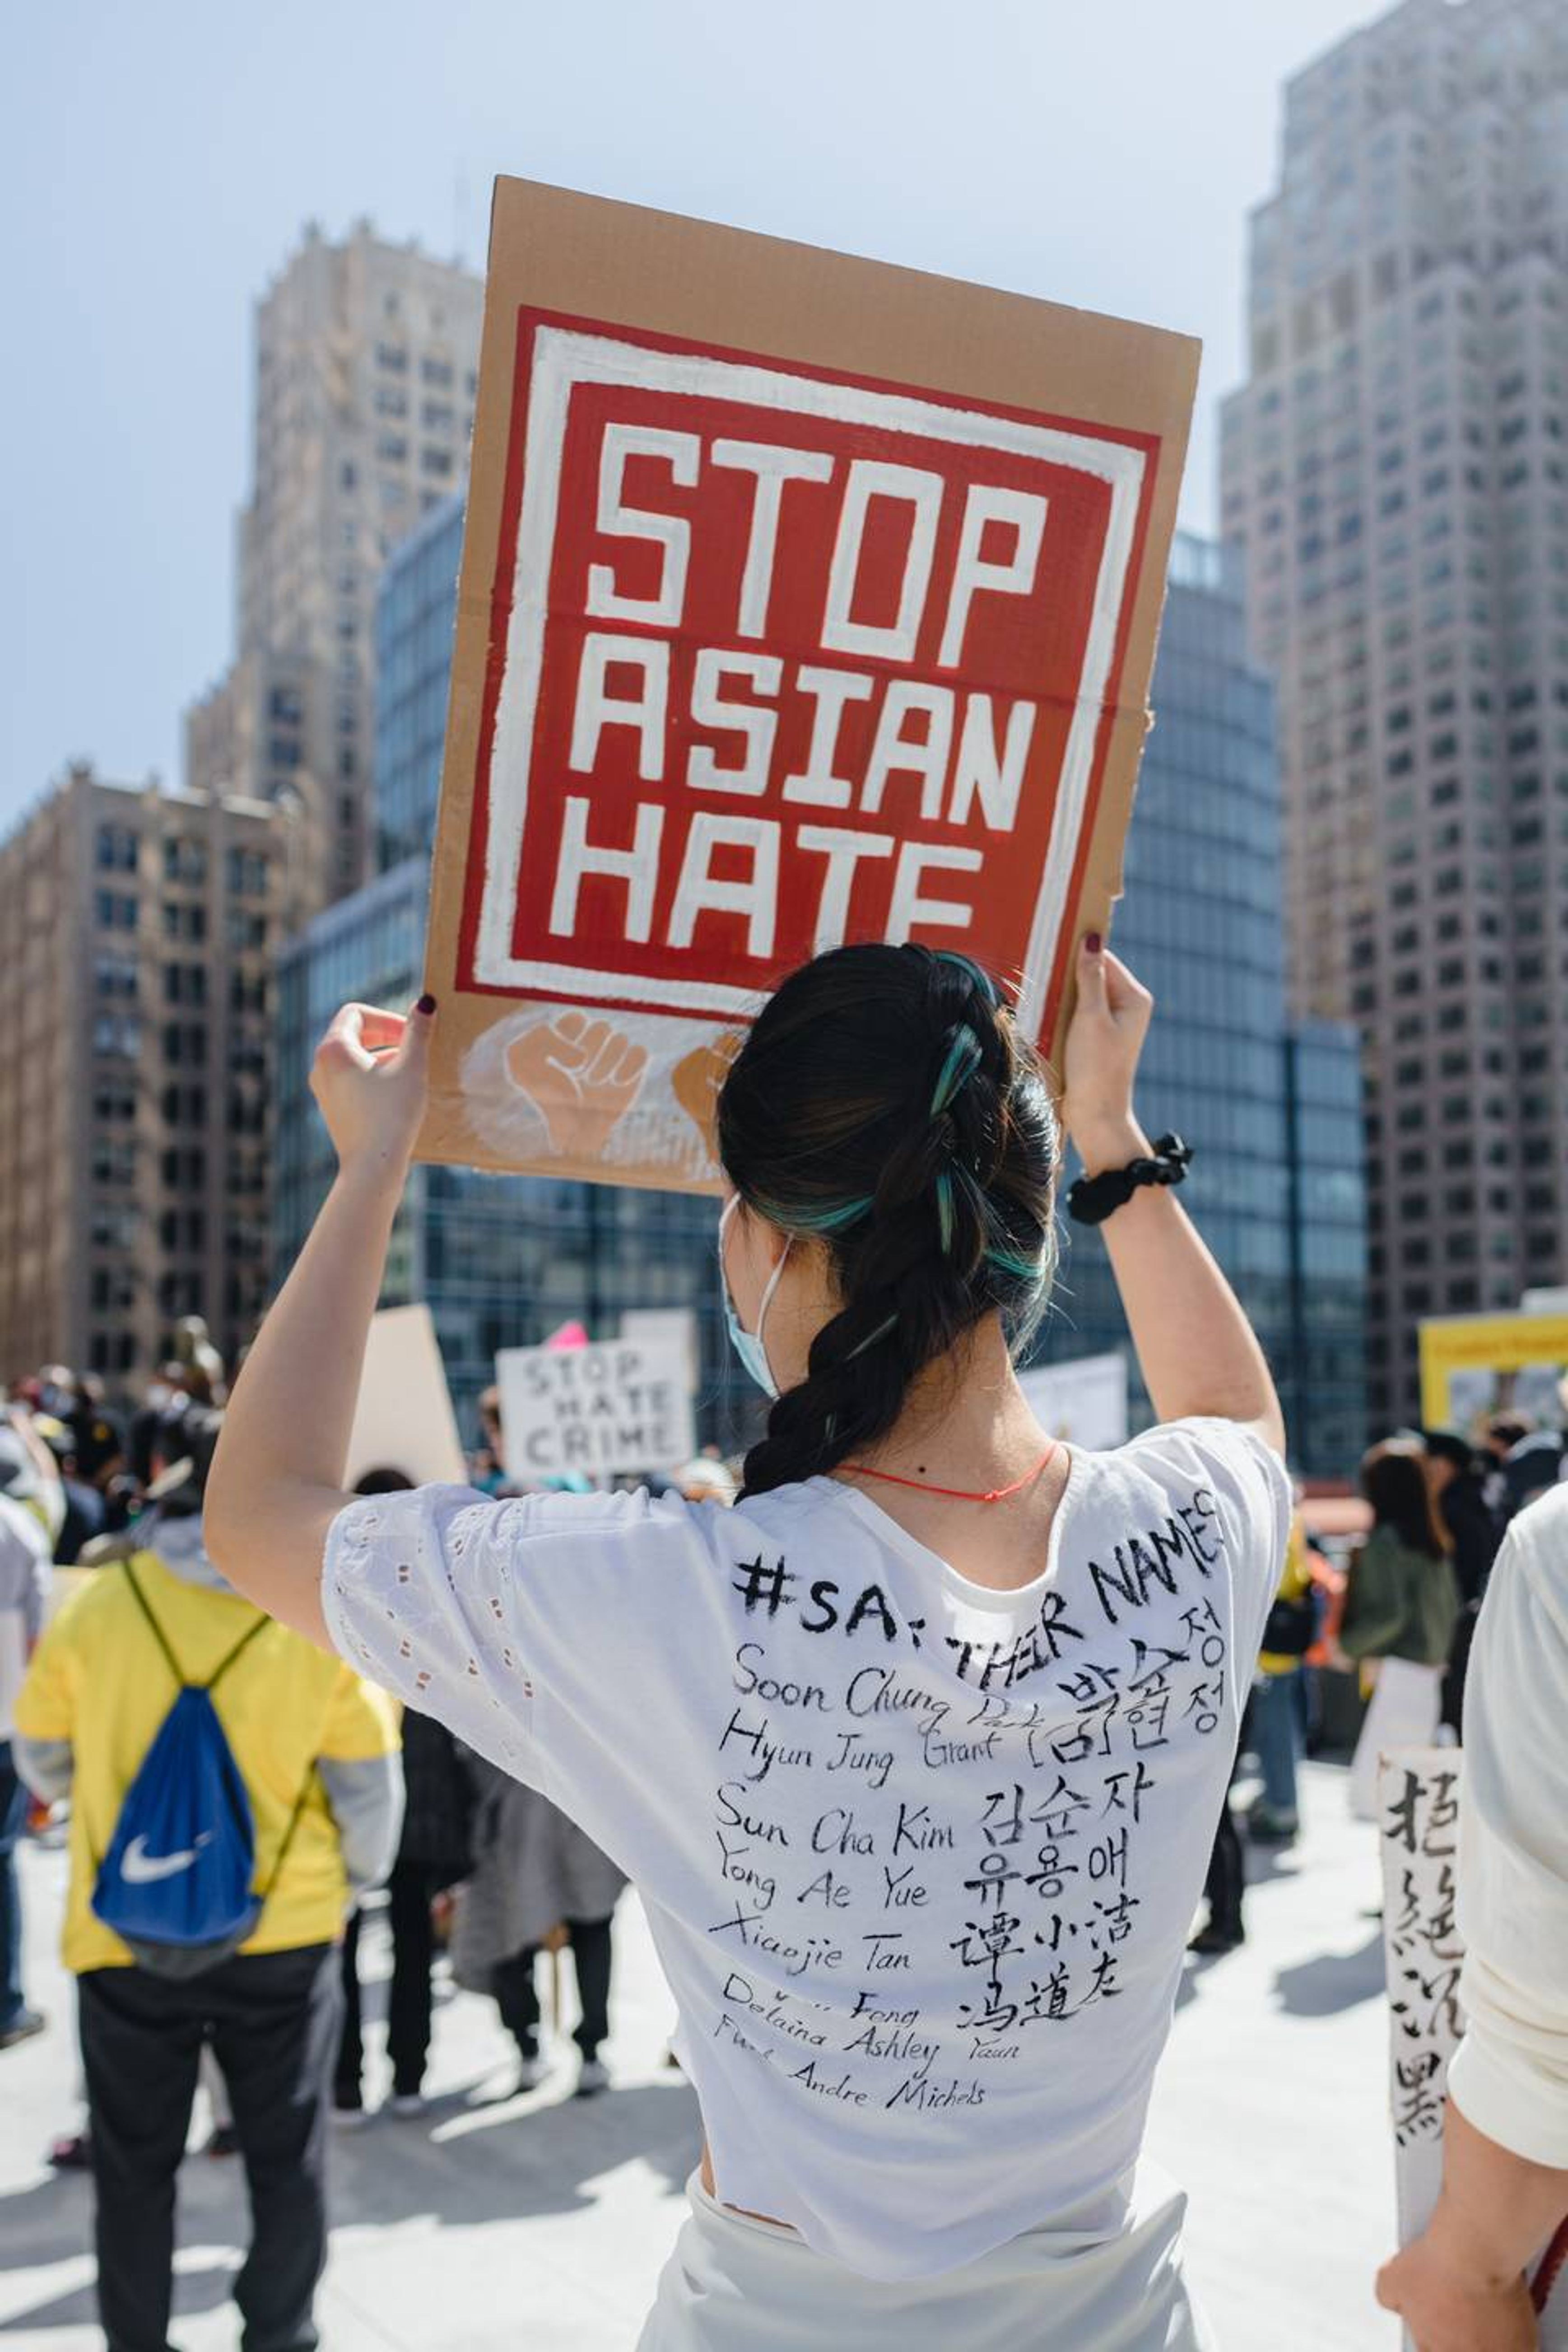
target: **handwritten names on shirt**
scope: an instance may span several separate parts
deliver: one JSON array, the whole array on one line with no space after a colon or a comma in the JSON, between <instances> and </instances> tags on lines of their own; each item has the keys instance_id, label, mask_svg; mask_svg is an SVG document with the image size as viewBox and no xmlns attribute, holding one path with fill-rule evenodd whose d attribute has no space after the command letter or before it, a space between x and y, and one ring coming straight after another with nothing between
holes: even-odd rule
<instances>
[{"instance_id":1,"label":"handwritten names on shirt","mask_svg":"<svg viewBox=\"0 0 1568 2352\"><path fill-rule=\"evenodd\" d=\"M956 1601L942 1620L904 1613L896 1591L879 1581L853 1589L762 1551L733 1570L737 1635L727 1712L716 1727L712 1830L718 1902L706 1931L727 1955L714 2036L788 2074L803 2091L843 2105L934 2112L981 2105L1037 2032L1117 2001L1144 1905L1141 1876L1166 1759L1236 1730L1227 1694L1227 1627L1214 1590L1223 1541L1215 1500L1202 1487L1157 1526L1131 1530L1075 1575L1002 1612Z\"/></svg>"}]
</instances>

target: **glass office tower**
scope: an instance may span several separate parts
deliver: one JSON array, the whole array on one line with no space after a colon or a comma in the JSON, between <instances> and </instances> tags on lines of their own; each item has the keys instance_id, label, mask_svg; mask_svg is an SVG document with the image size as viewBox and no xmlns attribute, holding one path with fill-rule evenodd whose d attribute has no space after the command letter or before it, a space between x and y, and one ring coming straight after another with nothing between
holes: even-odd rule
<instances>
[{"instance_id":1,"label":"glass office tower","mask_svg":"<svg viewBox=\"0 0 1568 2352\"><path fill-rule=\"evenodd\" d=\"M1295 1031L1287 1024L1281 890L1281 816L1271 688L1246 661L1241 583L1235 562L1215 544L1182 534L1175 543L1152 697L1157 719L1144 753L1111 943L1157 998L1140 1093L1140 1117L1152 1136L1175 1129L1195 1150L1184 1198L1238 1291L1269 1356L1285 1403L1296 1463L1313 1475L1344 1475L1364 1444L1364 1199L1360 1170L1360 1083L1353 1032L1327 1024ZM1058 1298L1035 1352L1049 1361L1130 1347L1100 1237L1068 1223ZM1134 1425L1150 1417L1133 1367Z\"/></svg>"},{"instance_id":2,"label":"glass office tower","mask_svg":"<svg viewBox=\"0 0 1568 2352\"><path fill-rule=\"evenodd\" d=\"M1357 1063L1350 1032L1287 1030L1280 898L1280 824L1270 690L1244 661L1239 587L1215 547L1179 541L1154 685L1158 720L1145 758L1114 942L1154 989L1161 1005L1149 1051L1142 1114L1152 1129L1178 1126L1198 1150L1187 1196L1256 1320L1285 1392L1298 1461L1310 1472L1343 1473L1363 1441L1363 1250ZM384 1303L429 1302L466 1424L499 1347L537 1342L568 1318L612 1337L626 1308L690 1307L700 1335L700 1429L727 1444L756 1425L757 1398L725 1344L715 1272L713 1203L684 1196L422 1167L398 1223ZM296 1252L331 1174L326 1139L300 1081L316 1035L346 996L403 1004L417 993L430 845L437 801L461 535L460 502L441 507L387 562L377 597L376 881L321 916L285 956L279 989L279 1104L275 1228L279 1267ZM1100 1243L1083 1235L1066 1251L1061 1291L1037 1352L1058 1360L1127 1344Z\"/></svg>"}]
</instances>

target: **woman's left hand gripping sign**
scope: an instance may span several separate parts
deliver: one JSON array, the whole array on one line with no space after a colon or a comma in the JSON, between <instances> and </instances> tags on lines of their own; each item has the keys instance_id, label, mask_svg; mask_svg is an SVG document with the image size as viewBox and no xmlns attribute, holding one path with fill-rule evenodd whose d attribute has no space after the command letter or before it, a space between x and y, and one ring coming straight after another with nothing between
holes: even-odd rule
<instances>
[{"instance_id":1,"label":"woman's left hand gripping sign","mask_svg":"<svg viewBox=\"0 0 1568 2352\"><path fill-rule=\"evenodd\" d=\"M504 1062L510 1079L534 1106L545 1123L552 1155L578 1161L598 1158L610 1134L637 1101L647 1067L648 1053L605 1022L574 1008L524 1032L507 1046Z\"/></svg>"}]
</instances>

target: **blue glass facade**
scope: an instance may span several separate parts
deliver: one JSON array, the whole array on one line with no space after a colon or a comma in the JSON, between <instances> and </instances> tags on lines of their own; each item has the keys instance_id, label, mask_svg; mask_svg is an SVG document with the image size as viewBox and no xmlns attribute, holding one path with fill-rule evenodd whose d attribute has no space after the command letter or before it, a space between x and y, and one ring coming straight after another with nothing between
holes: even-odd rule
<instances>
[{"instance_id":1,"label":"blue glass facade","mask_svg":"<svg viewBox=\"0 0 1568 2352\"><path fill-rule=\"evenodd\" d=\"M700 1353L699 1433L728 1444L748 1433L757 1394L733 1360L723 1334L714 1254L715 1207L710 1200L424 1166L415 1171L395 1234L382 1304L427 1301L436 1324L462 1424L475 1435L474 1400L491 1381L497 1349L537 1343L567 1319L581 1318L595 1337L615 1336L624 1309L688 1307L697 1315ZM400 1006L418 992L463 525L460 499L438 507L385 564L378 593L375 776L378 878L324 914L284 953L279 992L279 1087L274 1192L274 1265L280 1276L298 1252L331 1178L331 1150L302 1081L315 1042L340 1003L353 997Z\"/></svg>"},{"instance_id":2,"label":"blue glass facade","mask_svg":"<svg viewBox=\"0 0 1568 2352\"><path fill-rule=\"evenodd\" d=\"M1279 787L1270 690L1244 659L1239 586L1213 546L1179 541L1155 677L1156 724L1144 761L1114 941L1159 997L1142 1104L1146 1123L1181 1128L1199 1150L1187 1197L1254 1317L1285 1394L1298 1461L1309 1472L1342 1473L1363 1442L1364 1247L1357 1059L1349 1031L1288 1031L1285 1013ZM497 1348L537 1341L571 1317L608 1336L626 1307L690 1307L700 1318L701 1432L728 1443L755 1417L755 1395L730 1355L719 1310L710 1201L426 1167L416 1171L395 1237L384 1303L423 1297L431 1305L461 1415L489 1380ZM440 507L385 565L378 598L376 783L379 879L322 916L286 955L281 973L275 1257L279 1269L296 1254L331 1176L331 1153L300 1078L320 1030L347 996L402 1003L416 993L461 541L460 502ZM1068 1247L1058 1300L1036 1352L1062 1360L1127 1342L1102 1246L1082 1235Z\"/></svg>"},{"instance_id":3,"label":"blue glass facade","mask_svg":"<svg viewBox=\"0 0 1568 2352\"><path fill-rule=\"evenodd\" d=\"M1176 541L1152 690L1156 721L1144 753L1112 943L1157 998L1140 1093L1140 1116L1152 1134L1177 1129L1195 1149L1184 1199L1238 1290L1268 1355L1284 1399L1295 1462L1309 1475L1343 1475L1365 1443L1365 1217L1360 1148L1361 1089L1354 1033L1323 1024L1292 1032L1286 1016L1279 787L1271 688L1246 661L1240 576L1232 558L1214 544L1183 535ZM1100 1238L1069 1223L1058 1299L1036 1357L1059 1361L1116 1347L1131 1351ZM1148 1400L1134 1384L1135 1421L1149 1418Z\"/></svg>"}]
</instances>

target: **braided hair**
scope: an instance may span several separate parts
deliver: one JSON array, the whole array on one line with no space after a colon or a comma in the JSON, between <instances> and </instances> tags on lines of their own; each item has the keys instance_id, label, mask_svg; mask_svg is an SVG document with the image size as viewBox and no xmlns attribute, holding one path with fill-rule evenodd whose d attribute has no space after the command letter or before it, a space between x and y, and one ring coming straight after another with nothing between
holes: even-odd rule
<instances>
[{"instance_id":1,"label":"braided hair","mask_svg":"<svg viewBox=\"0 0 1568 2352\"><path fill-rule=\"evenodd\" d=\"M828 1252L841 1307L815 1336L804 1381L780 1396L745 1464L745 1491L752 1495L827 1471L885 1434L898 1420L912 1381L987 1315L1001 1311L1016 1349L1030 1336L1045 1308L1056 1259L1055 1191L1059 1151L1057 1124L1039 1064L996 987L977 964L956 953L911 945L858 945L827 951L787 978L763 1008L728 1074L718 1109L719 1158L743 1202L786 1234L818 1241Z\"/></svg>"}]
</instances>

